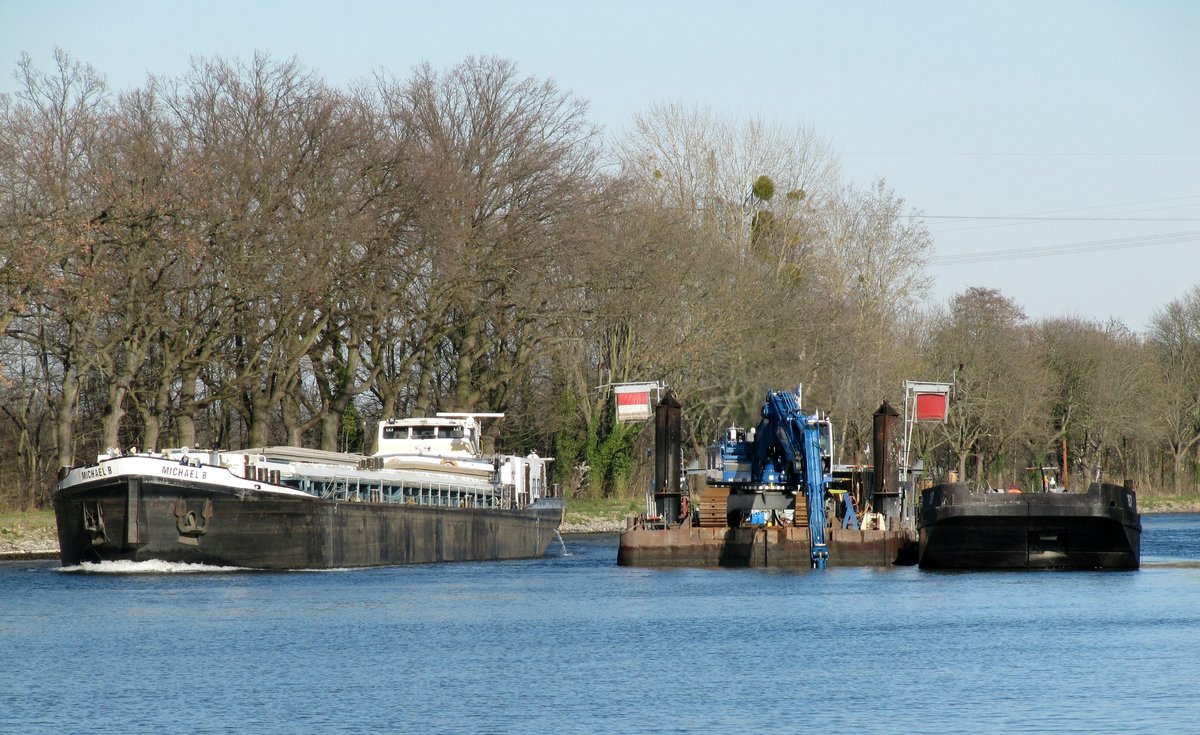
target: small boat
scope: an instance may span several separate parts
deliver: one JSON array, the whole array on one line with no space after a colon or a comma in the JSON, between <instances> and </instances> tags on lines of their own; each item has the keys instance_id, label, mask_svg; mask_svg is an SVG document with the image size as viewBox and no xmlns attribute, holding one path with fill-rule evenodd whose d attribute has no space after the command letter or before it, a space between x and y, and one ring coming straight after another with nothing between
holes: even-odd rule
<instances>
[{"instance_id":1,"label":"small boat","mask_svg":"<svg viewBox=\"0 0 1200 735\"><path fill-rule=\"evenodd\" d=\"M236 451L197 451L186 448L162 452L108 451L89 466L70 468L55 487L54 500L62 566L111 560L179 562L256 569L339 568L434 562L529 558L543 555L562 521L563 501L546 481L549 460L532 455L486 458L480 453L480 419L501 414L439 414L435 417L389 420L379 423L377 452L370 456L288 447L267 447Z\"/></svg>"},{"instance_id":2,"label":"small boat","mask_svg":"<svg viewBox=\"0 0 1200 735\"><path fill-rule=\"evenodd\" d=\"M1140 565L1141 524L1134 489L1110 483L1092 483L1085 493L1057 492L975 491L960 483L934 485L922 493L917 523L919 537L918 564L923 569L1137 569Z\"/></svg>"}]
</instances>

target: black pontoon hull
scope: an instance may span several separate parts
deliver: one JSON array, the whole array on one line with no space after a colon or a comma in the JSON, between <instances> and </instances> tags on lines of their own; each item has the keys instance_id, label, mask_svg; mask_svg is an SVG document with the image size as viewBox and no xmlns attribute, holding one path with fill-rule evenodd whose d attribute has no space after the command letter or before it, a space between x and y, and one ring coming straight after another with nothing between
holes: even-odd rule
<instances>
[{"instance_id":1,"label":"black pontoon hull","mask_svg":"<svg viewBox=\"0 0 1200 735\"><path fill-rule=\"evenodd\" d=\"M1140 525L1135 492L1117 485L1095 482L1086 493L977 493L960 484L943 484L924 491L918 522L919 543L918 564L924 569L1137 569L1140 564Z\"/></svg>"},{"instance_id":2,"label":"black pontoon hull","mask_svg":"<svg viewBox=\"0 0 1200 735\"><path fill-rule=\"evenodd\" d=\"M54 497L62 566L112 560L155 560L260 569L311 569L527 558L543 556L560 523L564 506L559 498L541 499L525 509L466 508L394 503L337 501L254 493L156 477L122 475L60 490Z\"/></svg>"}]
</instances>

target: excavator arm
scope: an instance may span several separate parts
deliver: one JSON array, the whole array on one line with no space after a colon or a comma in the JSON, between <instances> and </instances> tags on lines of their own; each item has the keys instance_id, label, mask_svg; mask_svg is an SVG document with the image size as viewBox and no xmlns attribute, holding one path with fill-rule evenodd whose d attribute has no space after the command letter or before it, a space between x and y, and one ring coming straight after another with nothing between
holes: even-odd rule
<instances>
[{"instance_id":1,"label":"excavator arm","mask_svg":"<svg viewBox=\"0 0 1200 735\"><path fill-rule=\"evenodd\" d=\"M801 410L795 394L787 391L770 391L764 401L761 420L756 431L754 459L751 473L754 483L786 485L797 493L804 492L807 504L813 568L825 568L828 554L825 532L826 520L825 507L825 494L831 478L826 472L821 450L821 439L829 424L828 420L804 414Z\"/></svg>"}]
</instances>

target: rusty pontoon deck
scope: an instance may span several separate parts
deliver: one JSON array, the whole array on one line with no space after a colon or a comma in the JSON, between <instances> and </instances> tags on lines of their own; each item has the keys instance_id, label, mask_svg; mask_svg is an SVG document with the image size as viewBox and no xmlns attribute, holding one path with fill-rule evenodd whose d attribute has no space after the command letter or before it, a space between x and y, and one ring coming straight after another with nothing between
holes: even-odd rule
<instances>
[{"instance_id":1,"label":"rusty pontoon deck","mask_svg":"<svg viewBox=\"0 0 1200 735\"><path fill-rule=\"evenodd\" d=\"M699 567L772 567L808 569L811 565L809 528L778 526L735 528L691 527L657 528L630 527L620 535L617 563L624 566ZM859 530L834 528L826 530L829 566L876 566L907 565L916 564L917 537L915 532L903 530Z\"/></svg>"}]
</instances>

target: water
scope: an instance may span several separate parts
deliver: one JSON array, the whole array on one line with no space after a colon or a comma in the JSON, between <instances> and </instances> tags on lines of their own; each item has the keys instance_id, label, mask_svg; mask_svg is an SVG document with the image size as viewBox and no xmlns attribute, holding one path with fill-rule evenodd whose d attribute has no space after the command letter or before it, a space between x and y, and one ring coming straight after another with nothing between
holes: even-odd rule
<instances>
[{"instance_id":1,"label":"water","mask_svg":"<svg viewBox=\"0 0 1200 735\"><path fill-rule=\"evenodd\" d=\"M912 568L809 571L628 569L615 566L616 536L569 537L544 560L304 573L196 572L168 566L155 573L64 573L51 562L0 562L0 733L337 732L497 733L850 732L1197 732L1200 719L1200 515L1146 516L1142 570L1135 572L929 573Z\"/></svg>"}]
</instances>

